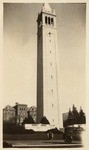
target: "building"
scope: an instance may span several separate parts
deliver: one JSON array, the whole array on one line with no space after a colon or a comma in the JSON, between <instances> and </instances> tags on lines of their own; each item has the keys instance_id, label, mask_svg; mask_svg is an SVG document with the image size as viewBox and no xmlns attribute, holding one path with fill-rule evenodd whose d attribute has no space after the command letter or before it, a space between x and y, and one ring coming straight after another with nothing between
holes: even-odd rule
<instances>
[{"instance_id":1,"label":"building","mask_svg":"<svg viewBox=\"0 0 89 150\"><path fill-rule=\"evenodd\" d=\"M44 4L41 11L38 15L37 22L37 123L39 123L43 116L47 116L46 117L49 121L51 125L59 125L59 119L62 121L59 115L59 108L58 89L58 65L58 57L57 38L57 32L56 19L56 15L55 10L50 8L49 4Z\"/></svg>"},{"instance_id":2,"label":"building","mask_svg":"<svg viewBox=\"0 0 89 150\"><path fill-rule=\"evenodd\" d=\"M68 118L68 112L64 113L63 114L63 124Z\"/></svg>"},{"instance_id":3,"label":"building","mask_svg":"<svg viewBox=\"0 0 89 150\"><path fill-rule=\"evenodd\" d=\"M22 104L16 103L16 105L12 107L9 105L6 106L3 110L3 123L7 124L5 123L23 124L22 123L25 118L29 118L30 115L33 119L35 123L36 122L37 116L37 108L34 106L29 107L31 108L27 107L27 105L26 104Z\"/></svg>"},{"instance_id":4,"label":"building","mask_svg":"<svg viewBox=\"0 0 89 150\"><path fill-rule=\"evenodd\" d=\"M15 123L15 109L12 107L8 105L3 109L3 123Z\"/></svg>"},{"instance_id":5,"label":"building","mask_svg":"<svg viewBox=\"0 0 89 150\"><path fill-rule=\"evenodd\" d=\"M28 111L28 109L26 104L22 104L16 103L15 107L14 105L15 110L16 122L16 124L21 124L26 117L28 117L27 109Z\"/></svg>"}]
</instances>

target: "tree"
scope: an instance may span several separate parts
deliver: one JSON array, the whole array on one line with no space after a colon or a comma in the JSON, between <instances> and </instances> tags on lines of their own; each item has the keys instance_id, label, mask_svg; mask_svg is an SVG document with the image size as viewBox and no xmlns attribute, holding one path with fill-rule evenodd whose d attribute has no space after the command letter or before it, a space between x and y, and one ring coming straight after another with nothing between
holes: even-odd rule
<instances>
[{"instance_id":1,"label":"tree","mask_svg":"<svg viewBox=\"0 0 89 150\"><path fill-rule=\"evenodd\" d=\"M73 105L72 110L72 112L70 108L69 107L68 118L69 119L65 120L65 121L63 125L65 126L63 127L67 127L68 125L79 124L85 124L86 122L86 118L85 114L80 106L80 111L78 112L76 107Z\"/></svg>"},{"instance_id":2,"label":"tree","mask_svg":"<svg viewBox=\"0 0 89 150\"><path fill-rule=\"evenodd\" d=\"M85 124L86 123L86 119L85 114L83 111L82 107L80 107L79 116L79 123L81 124Z\"/></svg>"},{"instance_id":3,"label":"tree","mask_svg":"<svg viewBox=\"0 0 89 150\"><path fill-rule=\"evenodd\" d=\"M40 122L40 123L45 124L50 124L50 123L46 117L44 116L43 116Z\"/></svg>"},{"instance_id":4,"label":"tree","mask_svg":"<svg viewBox=\"0 0 89 150\"><path fill-rule=\"evenodd\" d=\"M74 124L78 124L79 122L79 114L76 107L73 105L72 111L73 115L73 122Z\"/></svg>"},{"instance_id":5,"label":"tree","mask_svg":"<svg viewBox=\"0 0 89 150\"><path fill-rule=\"evenodd\" d=\"M73 114L70 108L69 109L68 118L67 123L68 125L72 125L73 123Z\"/></svg>"},{"instance_id":6,"label":"tree","mask_svg":"<svg viewBox=\"0 0 89 150\"><path fill-rule=\"evenodd\" d=\"M73 125L74 121L73 118L73 114L70 108L69 107L68 117L66 121L65 119L64 126L65 127L67 127L69 125Z\"/></svg>"}]
</instances>

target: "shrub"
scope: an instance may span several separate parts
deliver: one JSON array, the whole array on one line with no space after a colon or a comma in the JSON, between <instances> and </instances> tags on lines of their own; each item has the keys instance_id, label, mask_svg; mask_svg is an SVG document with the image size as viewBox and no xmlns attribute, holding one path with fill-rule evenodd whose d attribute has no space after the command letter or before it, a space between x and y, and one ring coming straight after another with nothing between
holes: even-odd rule
<instances>
[{"instance_id":1,"label":"shrub","mask_svg":"<svg viewBox=\"0 0 89 150\"><path fill-rule=\"evenodd\" d=\"M42 124L50 124L50 123L46 117L44 115L40 122Z\"/></svg>"},{"instance_id":2,"label":"shrub","mask_svg":"<svg viewBox=\"0 0 89 150\"><path fill-rule=\"evenodd\" d=\"M56 128L48 130L47 129L47 133L52 132L50 133L58 134L62 134L64 133Z\"/></svg>"},{"instance_id":3,"label":"shrub","mask_svg":"<svg viewBox=\"0 0 89 150\"><path fill-rule=\"evenodd\" d=\"M22 124L35 124L35 122L30 114L28 118L26 117L24 120Z\"/></svg>"}]
</instances>

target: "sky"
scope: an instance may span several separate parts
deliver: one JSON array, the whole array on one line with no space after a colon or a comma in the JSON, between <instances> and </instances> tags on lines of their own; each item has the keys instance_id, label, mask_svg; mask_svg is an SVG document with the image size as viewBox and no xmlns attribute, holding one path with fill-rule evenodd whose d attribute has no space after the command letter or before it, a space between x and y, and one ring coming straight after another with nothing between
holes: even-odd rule
<instances>
[{"instance_id":1,"label":"sky","mask_svg":"<svg viewBox=\"0 0 89 150\"><path fill-rule=\"evenodd\" d=\"M3 7L4 11L3 18L3 107L9 104L9 105L14 106L16 102L26 104L30 107L31 106L36 106L36 102L37 70L37 24L36 19L37 21L38 12L40 12L42 7L42 3L33 3L35 4L29 3L5 3ZM72 106L73 104L79 109L81 105L84 110L85 108L85 92L86 94L85 87L85 71L86 39L86 5L83 3L50 3L51 8L55 8L56 13L57 17L57 36L58 36L59 68L60 76L59 81L60 87L59 91L60 91L59 95L60 95L59 101L61 102L62 113L68 111Z\"/></svg>"}]
</instances>

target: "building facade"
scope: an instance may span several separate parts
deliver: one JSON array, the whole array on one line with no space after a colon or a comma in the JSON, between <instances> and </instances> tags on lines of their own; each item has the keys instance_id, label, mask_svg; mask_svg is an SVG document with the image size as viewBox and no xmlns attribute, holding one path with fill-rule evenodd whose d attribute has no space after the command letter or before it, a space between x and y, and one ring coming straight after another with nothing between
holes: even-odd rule
<instances>
[{"instance_id":1,"label":"building facade","mask_svg":"<svg viewBox=\"0 0 89 150\"><path fill-rule=\"evenodd\" d=\"M68 118L68 112L64 113L63 114L63 125L65 122Z\"/></svg>"},{"instance_id":2,"label":"building facade","mask_svg":"<svg viewBox=\"0 0 89 150\"><path fill-rule=\"evenodd\" d=\"M22 124L22 122L23 122L25 118L29 118L30 115L33 119L36 124L37 114L37 108L35 106L27 107L27 105L26 104L22 104L16 103L15 106L11 107L12 106L8 105L3 109L3 123L6 123L4 124L9 123L13 123L19 125L17 124Z\"/></svg>"},{"instance_id":3,"label":"building facade","mask_svg":"<svg viewBox=\"0 0 89 150\"><path fill-rule=\"evenodd\" d=\"M16 124L22 124L23 120L27 117L28 117L28 112L27 114L28 109L26 104L22 104L16 103L15 107L14 105L16 119Z\"/></svg>"},{"instance_id":4,"label":"building facade","mask_svg":"<svg viewBox=\"0 0 89 150\"><path fill-rule=\"evenodd\" d=\"M56 15L55 10L50 8L49 4L44 4L42 8L42 9L41 13L38 14L37 23L37 62L37 122L39 123L43 116L47 116L46 117L52 125L58 125L59 123L59 108L58 89L58 69L57 71L58 60L57 55L58 57L57 37L57 32L56 19Z\"/></svg>"},{"instance_id":5,"label":"building facade","mask_svg":"<svg viewBox=\"0 0 89 150\"><path fill-rule=\"evenodd\" d=\"M15 123L15 109L12 107L8 105L3 109L3 123Z\"/></svg>"}]
</instances>

